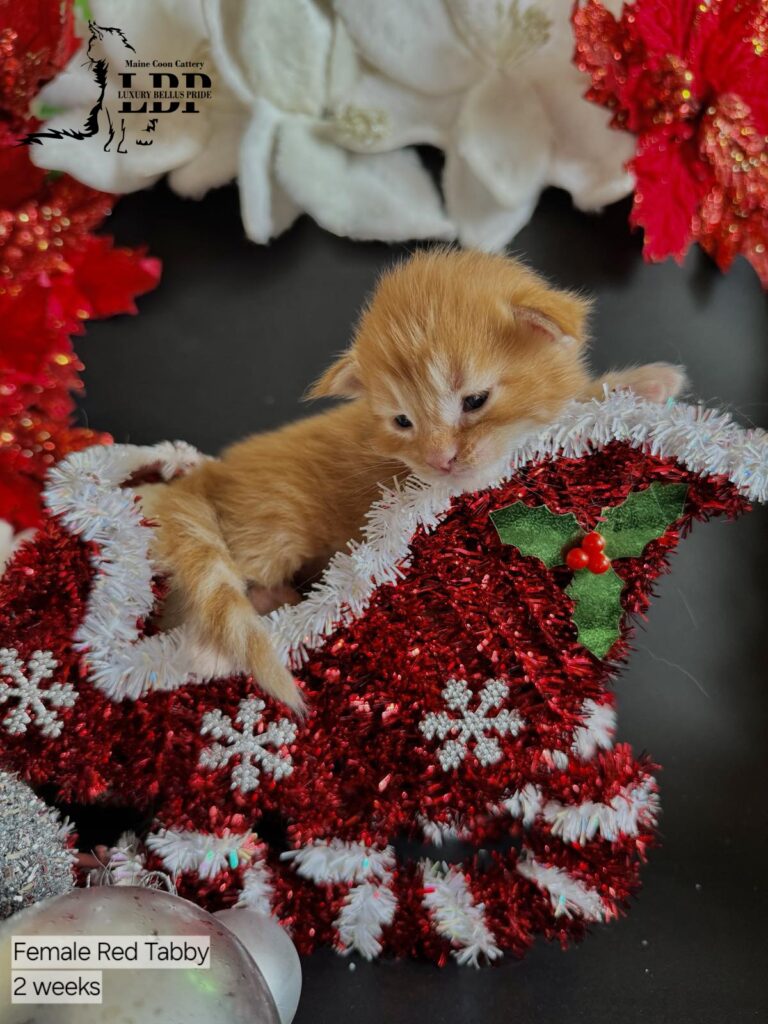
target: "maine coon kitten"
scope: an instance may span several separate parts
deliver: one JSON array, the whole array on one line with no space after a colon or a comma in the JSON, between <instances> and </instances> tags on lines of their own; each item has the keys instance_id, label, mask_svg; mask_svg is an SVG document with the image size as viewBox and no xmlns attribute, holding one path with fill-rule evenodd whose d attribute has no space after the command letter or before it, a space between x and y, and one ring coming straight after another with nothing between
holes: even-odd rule
<instances>
[{"instance_id":1,"label":"maine coon kitten","mask_svg":"<svg viewBox=\"0 0 768 1024\"><path fill-rule=\"evenodd\" d=\"M435 249L421 252L385 273L359 322L352 345L310 389L308 398L333 396L347 400L333 409L240 442L154 495L146 512L158 521L155 558L172 576L172 587L197 638L236 670L251 673L261 687L293 708L301 708L301 695L288 669L277 658L258 614L298 598L290 583L309 566L320 566L360 532L366 511L379 494L379 484L409 470L425 480L471 490L503 470L507 453L523 430L552 421L567 400L601 395L604 387L627 387L658 402L677 394L685 381L681 369L657 362L592 379L585 363L587 300L556 289L516 260L474 252Z\"/></svg>"}]
</instances>

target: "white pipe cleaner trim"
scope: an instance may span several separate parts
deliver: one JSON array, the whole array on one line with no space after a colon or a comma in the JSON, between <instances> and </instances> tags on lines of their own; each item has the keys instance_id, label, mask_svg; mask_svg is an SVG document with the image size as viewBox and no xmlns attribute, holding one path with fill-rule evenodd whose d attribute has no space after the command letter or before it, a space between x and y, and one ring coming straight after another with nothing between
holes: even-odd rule
<instances>
[{"instance_id":1,"label":"white pipe cleaner trim","mask_svg":"<svg viewBox=\"0 0 768 1024\"><path fill-rule=\"evenodd\" d=\"M196 872L201 879L211 879L225 869L233 870L250 861L256 847L255 835L249 831L241 834L226 832L221 836L192 831L180 832L162 829L146 838L146 846L163 860L164 866L174 874Z\"/></svg>"},{"instance_id":2,"label":"white pipe cleaner trim","mask_svg":"<svg viewBox=\"0 0 768 1024\"><path fill-rule=\"evenodd\" d=\"M588 761L592 759L598 750L608 750L612 748L616 729L616 710L610 703L599 703L587 698L583 703L581 711L585 723L574 730L572 750L581 761Z\"/></svg>"},{"instance_id":3,"label":"white pipe cleaner trim","mask_svg":"<svg viewBox=\"0 0 768 1024\"><path fill-rule=\"evenodd\" d=\"M281 860L292 862L293 869L301 876L317 884L359 883L373 879L383 880L388 878L395 864L394 848L388 846L382 849L367 846L359 842L347 842L336 838L329 840L318 840L296 850L287 851L281 854Z\"/></svg>"},{"instance_id":4,"label":"white pipe cleaner trim","mask_svg":"<svg viewBox=\"0 0 768 1024\"><path fill-rule=\"evenodd\" d=\"M150 560L151 530L142 525L142 517L131 490L118 486L138 471L154 465L165 480L194 467L203 457L183 442L168 442L151 447L121 445L92 447L72 454L50 470L45 495L46 506L74 533L100 547L93 559L96 574L84 619L75 636L75 648L83 653L92 683L113 700L136 699L148 691L174 689L197 678L192 670L191 646L185 643L183 630L177 629L150 637L139 637L136 621L149 615L155 605L151 586L154 569Z\"/></svg>"},{"instance_id":5,"label":"white pipe cleaner trim","mask_svg":"<svg viewBox=\"0 0 768 1024\"><path fill-rule=\"evenodd\" d=\"M636 836L642 827L652 827L656 824L660 809L657 786L651 776L645 776L637 786L622 789L608 804L588 801L575 805L565 805L556 801L548 801L543 810L543 817L551 826L552 834L559 836L566 842L583 846L597 835L610 842L615 842L623 835Z\"/></svg>"},{"instance_id":6,"label":"white pipe cleaner trim","mask_svg":"<svg viewBox=\"0 0 768 1024\"><path fill-rule=\"evenodd\" d=\"M509 455L510 472L548 456L580 457L618 440L662 457L674 458L692 471L703 474L721 474L729 478L748 498L759 501L768 500L768 434L762 430L741 428L725 413L685 404L655 404L628 392L613 392L599 400L569 403L553 426L526 436ZM449 510L452 498L460 491L440 486L429 487L410 477L399 490L388 490L369 512L363 543L350 545L349 553L339 553L333 558L320 584L299 604L271 612L274 642L284 656L292 655L297 664L339 623L346 624L361 614L378 585L396 580L408 563L410 541L418 525L432 531ZM487 480L486 487L503 482L504 478Z\"/></svg>"},{"instance_id":7,"label":"white pipe cleaner trim","mask_svg":"<svg viewBox=\"0 0 768 1024\"><path fill-rule=\"evenodd\" d=\"M152 609L151 568L148 558L149 539L130 491L118 487L138 469L158 463L165 477L196 464L201 457L188 446L168 443L151 448L120 446L92 448L70 455L50 471L45 501L73 532L98 543L102 550L94 559L97 575L85 618L75 639L86 656L94 683L113 699L135 698L152 689L170 689L214 675L215 667L204 663L182 629L148 638L137 638L136 620ZM570 402L554 425L523 438L509 456L510 472L547 456L580 457L617 440L675 460L696 473L725 475L749 500L764 501L768 498L768 433L740 427L726 414L687 404L654 404L627 392L616 392L586 403ZM340 624L346 624L363 613L377 587L399 579L408 563L410 541L418 526L432 531L449 510L452 497L461 492L442 486L428 486L411 477L399 488L386 491L368 513L363 542L350 544L348 551L335 554L319 583L302 603L274 611L267 620L277 651L296 666ZM494 486L508 477L487 480L484 486Z\"/></svg>"},{"instance_id":8,"label":"white pipe cleaner trim","mask_svg":"<svg viewBox=\"0 0 768 1024\"><path fill-rule=\"evenodd\" d=\"M423 904L430 916L435 931L453 945L452 954L461 965L479 966L483 957L491 961L501 956L502 952L496 944L495 937L485 922L484 904L475 902L462 870L456 866L424 860L421 864L424 886Z\"/></svg>"},{"instance_id":9,"label":"white pipe cleaner trim","mask_svg":"<svg viewBox=\"0 0 768 1024\"><path fill-rule=\"evenodd\" d=\"M529 782L523 787L515 791L512 796L502 801L502 807L513 817L522 819L523 826L527 828L532 824L541 810L543 799L541 791L535 784Z\"/></svg>"},{"instance_id":10,"label":"white pipe cleaner trim","mask_svg":"<svg viewBox=\"0 0 768 1024\"><path fill-rule=\"evenodd\" d=\"M436 822L429 819L424 815L418 814L415 820L421 829L425 842L440 848L444 843L456 840L464 840L470 838L472 832L456 821L450 822Z\"/></svg>"},{"instance_id":11,"label":"white pipe cleaner trim","mask_svg":"<svg viewBox=\"0 0 768 1024\"><path fill-rule=\"evenodd\" d=\"M579 804L567 804L552 800L545 802L541 790L534 783L528 783L503 801L497 813L507 812L513 817L521 819L523 827L530 827L540 814L550 826L552 834L561 837L565 842L583 845L597 836L612 843L623 835L630 836L637 835L641 828L655 826L660 810L657 784L651 776L646 775L634 786L622 788L608 803L585 801Z\"/></svg>"},{"instance_id":12,"label":"white pipe cleaner trim","mask_svg":"<svg viewBox=\"0 0 768 1024\"><path fill-rule=\"evenodd\" d=\"M397 906L397 899L391 888L395 857L393 848L376 849L359 842L346 842L338 839L316 841L302 848L281 854L281 860L290 861L298 874L316 884L347 884L351 886L345 898L340 912L334 923L338 936L337 946L342 953L347 954L356 951L369 960L379 956L382 947L381 936L383 928L392 922Z\"/></svg>"},{"instance_id":13,"label":"white pipe cleaner trim","mask_svg":"<svg viewBox=\"0 0 768 1024\"><path fill-rule=\"evenodd\" d=\"M334 923L338 936L337 949L346 955L356 950L368 961L378 957L382 949L381 935L384 928L392 923L397 907L397 899L388 883L390 875L382 883L364 881L352 886L344 900L341 910Z\"/></svg>"},{"instance_id":14,"label":"white pipe cleaner trim","mask_svg":"<svg viewBox=\"0 0 768 1024\"><path fill-rule=\"evenodd\" d=\"M274 891L272 872L264 861L256 861L243 872L242 889L235 906L248 908L260 914L268 916L272 914L272 903Z\"/></svg>"},{"instance_id":15,"label":"white pipe cleaner trim","mask_svg":"<svg viewBox=\"0 0 768 1024\"><path fill-rule=\"evenodd\" d=\"M546 866L537 861L530 852L524 851L517 862L516 869L524 877L531 881L550 897L555 918L564 915L570 918L575 914L589 921L595 922L604 920L607 915L607 909L598 893L588 888L581 882L562 869L554 866Z\"/></svg>"}]
</instances>

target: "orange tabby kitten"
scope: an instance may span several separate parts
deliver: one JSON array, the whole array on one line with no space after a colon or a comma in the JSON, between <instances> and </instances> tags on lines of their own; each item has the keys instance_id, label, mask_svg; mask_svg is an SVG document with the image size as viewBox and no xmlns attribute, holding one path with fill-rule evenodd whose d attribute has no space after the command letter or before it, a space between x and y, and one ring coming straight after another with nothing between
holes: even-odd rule
<instances>
[{"instance_id":1,"label":"orange tabby kitten","mask_svg":"<svg viewBox=\"0 0 768 1024\"><path fill-rule=\"evenodd\" d=\"M567 400L602 395L603 387L628 387L658 402L677 394L685 380L680 369L660 362L591 379L584 358L589 302L573 293L556 290L513 258L435 248L417 254L384 275L360 321L353 344L310 389L309 398L331 396L349 400L330 410L240 442L171 485L155 492L145 510L159 521L155 558L172 576L172 585L196 636L237 670L252 673L261 687L295 709L301 707L301 695L289 671L278 659L258 615L297 597L290 585L298 575L324 563L358 533L383 481L410 470L424 480L470 490L503 471L506 455L523 430L552 421Z\"/></svg>"}]
</instances>

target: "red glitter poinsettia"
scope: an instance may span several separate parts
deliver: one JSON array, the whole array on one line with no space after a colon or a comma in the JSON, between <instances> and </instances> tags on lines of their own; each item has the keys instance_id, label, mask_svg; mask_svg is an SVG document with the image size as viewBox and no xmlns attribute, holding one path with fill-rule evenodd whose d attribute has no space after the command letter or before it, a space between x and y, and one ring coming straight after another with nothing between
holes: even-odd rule
<instances>
[{"instance_id":1,"label":"red glitter poinsettia","mask_svg":"<svg viewBox=\"0 0 768 1024\"><path fill-rule=\"evenodd\" d=\"M768 4L765 0L713 0L709 5L692 0L641 0L625 5L618 20L597 0L574 8L575 62L593 80L587 98L613 111L613 125L638 135L637 153L630 165L638 180L630 223L645 231L644 255L651 261L672 256L680 261L693 241L697 241L725 271L737 255L744 255L756 270L764 287L768 286Z\"/></svg>"},{"instance_id":2,"label":"red glitter poinsettia","mask_svg":"<svg viewBox=\"0 0 768 1024\"><path fill-rule=\"evenodd\" d=\"M9 520L17 530L37 524L40 483L49 466L67 452L108 440L108 435L72 425L75 394L83 389L79 374L83 368L74 351L71 336L81 334L88 319L136 311L134 297L153 288L159 279L160 263L140 250L115 248L110 238L92 234L111 211L114 199L64 176L50 177L30 163L27 149L16 145L17 133L6 132L0 155L0 319L4 325L0 342L0 517Z\"/></svg>"},{"instance_id":3,"label":"red glitter poinsettia","mask_svg":"<svg viewBox=\"0 0 768 1024\"><path fill-rule=\"evenodd\" d=\"M74 31L73 5L65 0L0 0L0 108L4 119L25 118L31 101L42 85L60 71L77 50L78 41Z\"/></svg>"},{"instance_id":4,"label":"red glitter poinsettia","mask_svg":"<svg viewBox=\"0 0 768 1024\"><path fill-rule=\"evenodd\" d=\"M87 319L137 311L133 299L157 285L161 265L141 250L115 248L110 238L93 234L111 212L115 198L85 186L64 175L48 174L31 163L27 149L17 143L39 123L29 115L30 105L41 86L63 68L77 48L72 3L65 0L0 0L0 324L0 517L20 529L38 524L41 481L49 466L70 451L110 440L108 435L72 425L76 394L83 389L79 374L83 368L74 351L70 336L81 334Z\"/></svg>"}]
</instances>

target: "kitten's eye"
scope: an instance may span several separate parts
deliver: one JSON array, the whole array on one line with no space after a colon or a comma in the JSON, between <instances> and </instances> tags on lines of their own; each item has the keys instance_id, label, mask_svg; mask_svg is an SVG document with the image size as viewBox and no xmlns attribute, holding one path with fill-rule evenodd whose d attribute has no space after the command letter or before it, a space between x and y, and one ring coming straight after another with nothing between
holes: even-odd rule
<instances>
[{"instance_id":1,"label":"kitten's eye","mask_svg":"<svg viewBox=\"0 0 768 1024\"><path fill-rule=\"evenodd\" d=\"M489 395L489 391L485 391L464 397L462 403L462 408L464 412L471 412L480 409L486 402Z\"/></svg>"},{"instance_id":2,"label":"kitten's eye","mask_svg":"<svg viewBox=\"0 0 768 1024\"><path fill-rule=\"evenodd\" d=\"M409 418L403 414L401 414L393 418L395 425L402 429L410 429L413 425Z\"/></svg>"}]
</instances>

